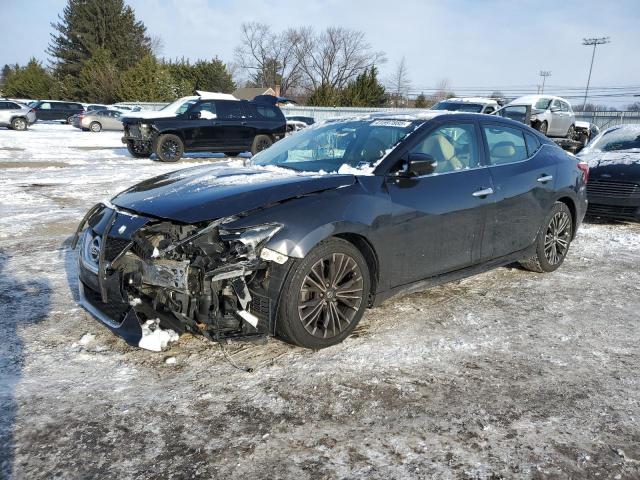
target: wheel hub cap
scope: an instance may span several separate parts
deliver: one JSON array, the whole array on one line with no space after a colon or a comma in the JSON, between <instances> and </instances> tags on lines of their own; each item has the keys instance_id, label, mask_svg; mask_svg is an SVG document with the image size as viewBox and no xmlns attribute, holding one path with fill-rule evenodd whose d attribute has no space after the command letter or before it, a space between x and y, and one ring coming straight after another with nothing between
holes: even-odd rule
<instances>
[{"instance_id":1,"label":"wheel hub cap","mask_svg":"<svg viewBox=\"0 0 640 480\"><path fill-rule=\"evenodd\" d=\"M552 265L556 265L564 259L568 250L571 237L572 228L570 216L565 212L558 212L552 217L547 229L545 237L544 251L547 261Z\"/></svg>"}]
</instances>

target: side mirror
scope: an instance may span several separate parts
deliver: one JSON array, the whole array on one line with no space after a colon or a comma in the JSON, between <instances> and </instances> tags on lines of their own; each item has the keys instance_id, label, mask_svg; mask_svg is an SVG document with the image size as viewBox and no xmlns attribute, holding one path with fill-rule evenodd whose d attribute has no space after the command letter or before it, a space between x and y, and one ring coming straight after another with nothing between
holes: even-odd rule
<instances>
[{"instance_id":1,"label":"side mirror","mask_svg":"<svg viewBox=\"0 0 640 480\"><path fill-rule=\"evenodd\" d=\"M407 157L407 163L408 165L407 170L408 176L412 177L428 175L434 172L438 163L431 155L422 153L409 153Z\"/></svg>"},{"instance_id":2,"label":"side mirror","mask_svg":"<svg viewBox=\"0 0 640 480\"><path fill-rule=\"evenodd\" d=\"M561 110L560 107L554 106L553 105L550 109L550 110L552 113L559 112Z\"/></svg>"}]
</instances>

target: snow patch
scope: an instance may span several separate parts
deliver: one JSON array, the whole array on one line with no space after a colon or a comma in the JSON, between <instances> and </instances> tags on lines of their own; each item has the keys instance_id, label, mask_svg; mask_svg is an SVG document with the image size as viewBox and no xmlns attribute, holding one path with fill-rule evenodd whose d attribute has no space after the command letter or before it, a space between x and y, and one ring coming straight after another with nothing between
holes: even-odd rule
<instances>
[{"instance_id":1,"label":"snow patch","mask_svg":"<svg viewBox=\"0 0 640 480\"><path fill-rule=\"evenodd\" d=\"M162 329L159 324L159 319L152 320L147 320L142 327L142 337L138 345L141 348L152 351L159 352L166 348L169 344L179 340L179 335L171 329Z\"/></svg>"}]
</instances>

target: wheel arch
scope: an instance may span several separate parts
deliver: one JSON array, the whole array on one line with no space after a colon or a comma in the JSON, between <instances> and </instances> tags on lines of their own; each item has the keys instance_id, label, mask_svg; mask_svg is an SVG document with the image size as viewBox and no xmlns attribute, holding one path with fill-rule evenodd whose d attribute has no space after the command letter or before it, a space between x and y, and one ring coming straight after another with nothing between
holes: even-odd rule
<instances>
[{"instance_id":1,"label":"wheel arch","mask_svg":"<svg viewBox=\"0 0 640 480\"><path fill-rule=\"evenodd\" d=\"M366 260L369 271L370 283L370 289L368 302L368 306L372 305L375 293L379 284L379 264L377 252L371 243L367 238L360 234L348 232L344 232L334 236L347 241L357 248Z\"/></svg>"},{"instance_id":2,"label":"wheel arch","mask_svg":"<svg viewBox=\"0 0 640 480\"><path fill-rule=\"evenodd\" d=\"M565 204L568 208L571 214L572 218L572 239L575 238L576 233L577 219L577 208L575 202L570 196L564 196L557 199L557 201Z\"/></svg>"}]
</instances>

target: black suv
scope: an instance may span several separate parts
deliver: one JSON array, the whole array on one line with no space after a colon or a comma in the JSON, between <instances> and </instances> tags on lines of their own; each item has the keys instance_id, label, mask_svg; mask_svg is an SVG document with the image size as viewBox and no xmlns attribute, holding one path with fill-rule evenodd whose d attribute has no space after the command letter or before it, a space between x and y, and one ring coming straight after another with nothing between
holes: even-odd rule
<instances>
[{"instance_id":1,"label":"black suv","mask_svg":"<svg viewBox=\"0 0 640 480\"><path fill-rule=\"evenodd\" d=\"M42 100L35 103L32 108L35 110L37 119L40 120L61 120L70 124L74 115L84 112L84 108L81 103L58 101Z\"/></svg>"},{"instance_id":2,"label":"black suv","mask_svg":"<svg viewBox=\"0 0 640 480\"><path fill-rule=\"evenodd\" d=\"M233 156L245 151L250 151L254 154L269 147L276 141L285 136L286 130L286 119L275 103L276 97L257 97L253 101L238 100L229 95L220 94L211 97L203 96L184 97L158 111L129 114L123 120L125 134L122 139L132 156L146 158L155 153L160 161L173 162L180 160L184 152L204 151L209 152L222 152L229 156Z\"/></svg>"}]
</instances>

